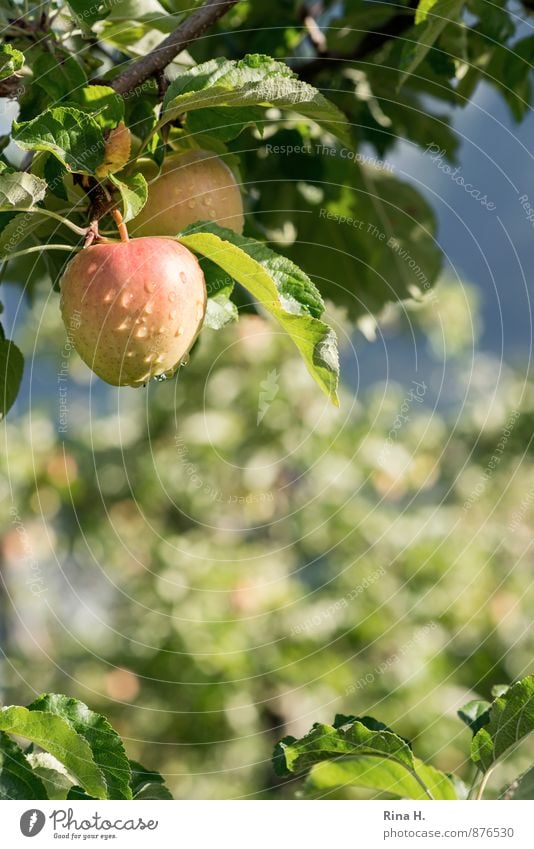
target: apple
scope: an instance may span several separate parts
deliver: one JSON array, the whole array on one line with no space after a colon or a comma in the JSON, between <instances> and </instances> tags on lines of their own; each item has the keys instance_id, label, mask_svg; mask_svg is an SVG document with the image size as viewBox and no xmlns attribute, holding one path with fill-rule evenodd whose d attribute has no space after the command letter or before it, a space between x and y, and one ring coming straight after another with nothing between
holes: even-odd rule
<instances>
[{"instance_id":1,"label":"apple","mask_svg":"<svg viewBox=\"0 0 534 849\"><path fill-rule=\"evenodd\" d=\"M207 296L204 276L196 257L186 248L171 238L143 237L119 242L94 244L81 250L67 265L60 282L61 310L69 338L82 359L100 378L113 385L141 386L154 376L171 374L186 356L197 337L205 315Z\"/></svg>"},{"instance_id":2,"label":"apple","mask_svg":"<svg viewBox=\"0 0 534 849\"><path fill-rule=\"evenodd\" d=\"M191 150L184 154L172 155L166 158L159 176L150 183L147 202L139 214L129 225L130 232L137 236L175 236L188 225L200 220L209 220L242 234L244 223L242 196L232 171L221 159L212 152L201 150Z\"/></svg>"}]
</instances>

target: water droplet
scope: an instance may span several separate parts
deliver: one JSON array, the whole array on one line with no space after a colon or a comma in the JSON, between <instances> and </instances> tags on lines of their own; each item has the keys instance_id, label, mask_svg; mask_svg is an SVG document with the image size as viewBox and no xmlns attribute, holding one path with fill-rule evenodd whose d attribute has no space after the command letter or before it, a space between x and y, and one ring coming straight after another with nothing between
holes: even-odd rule
<instances>
[{"instance_id":1,"label":"water droplet","mask_svg":"<svg viewBox=\"0 0 534 849\"><path fill-rule=\"evenodd\" d=\"M176 319L177 315L177 311L175 310L171 310L169 313L169 319L172 320Z\"/></svg>"},{"instance_id":2,"label":"water droplet","mask_svg":"<svg viewBox=\"0 0 534 849\"><path fill-rule=\"evenodd\" d=\"M161 363L164 362L165 358L165 354L161 354L157 357L156 361L157 363Z\"/></svg>"},{"instance_id":3,"label":"water droplet","mask_svg":"<svg viewBox=\"0 0 534 849\"><path fill-rule=\"evenodd\" d=\"M127 357L131 358L132 357L136 354L135 353L134 351L128 351L127 353Z\"/></svg>"},{"instance_id":4,"label":"water droplet","mask_svg":"<svg viewBox=\"0 0 534 849\"><path fill-rule=\"evenodd\" d=\"M114 292L110 291L106 293L103 299L104 304L105 303L109 303L112 301L113 297L113 293Z\"/></svg>"},{"instance_id":5,"label":"water droplet","mask_svg":"<svg viewBox=\"0 0 534 849\"><path fill-rule=\"evenodd\" d=\"M186 367L189 364L190 360L189 354L186 354L182 360L181 359L180 366Z\"/></svg>"},{"instance_id":6,"label":"water droplet","mask_svg":"<svg viewBox=\"0 0 534 849\"><path fill-rule=\"evenodd\" d=\"M151 303L147 303L144 310L146 314L150 314L152 313L154 309L154 305Z\"/></svg>"},{"instance_id":7,"label":"water droplet","mask_svg":"<svg viewBox=\"0 0 534 849\"><path fill-rule=\"evenodd\" d=\"M188 206L190 209L194 209L196 205L196 204L195 200L191 200L188 202Z\"/></svg>"},{"instance_id":8,"label":"water droplet","mask_svg":"<svg viewBox=\"0 0 534 849\"><path fill-rule=\"evenodd\" d=\"M145 290L150 293L154 292L156 290L157 286L156 282L152 281L148 281L146 282L145 283Z\"/></svg>"},{"instance_id":9,"label":"water droplet","mask_svg":"<svg viewBox=\"0 0 534 849\"><path fill-rule=\"evenodd\" d=\"M148 335L148 331L147 327L141 325L135 334L137 338L143 338L147 336Z\"/></svg>"},{"instance_id":10,"label":"water droplet","mask_svg":"<svg viewBox=\"0 0 534 849\"><path fill-rule=\"evenodd\" d=\"M177 297L176 293L173 289L168 295L168 299L171 303L176 301L176 297Z\"/></svg>"},{"instance_id":11,"label":"water droplet","mask_svg":"<svg viewBox=\"0 0 534 849\"><path fill-rule=\"evenodd\" d=\"M185 272L181 271L179 276L182 283L185 284L187 283L187 277L185 273Z\"/></svg>"},{"instance_id":12,"label":"water droplet","mask_svg":"<svg viewBox=\"0 0 534 849\"><path fill-rule=\"evenodd\" d=\"M211 196L205 196L203 199L203 204L206 206L212 206L213 204L213 202Z\"/></svg>"},{"instance_id":13,"label":"water droplet","mask_svg":"<svg viewBox=\"0 0 534 849\"><path fill-rule=\"evenodd\" d=\"M121 323L117 328L118 331L123 331L128 329L130 325L130 322L127 316Z\"/></svg>"},{"instance_id":14,"label":"water droplet","mask_svg":"<svg viewBox=\"0 0 534 849\"><path fill-rule=\"evenodd\" d=\"M144 362L149 363L150 363L154 360L156 355L154 353L150 353L146 358L145 356Z\"/></svg>"},{"instance_id":15,"label":"water droplet","mask_svg":"<svg viewBox=\"0 0 534 849\"><path fill-rule=\"evenodd\" d=\"M133 294L130 292L124 292L121 298L121 305L124 307L128 307L130 304L133 298ZM112 296L111 292L108 300L111 300ZM107 297L104 299L106 301Z\"/></svg>"},{"instance_id":16,"label":"water droplet","mask_svg":"<svg viewBox=\"0 0 534 849\"><path fill-rule=\"evenodd\" d=\"M179 326L175 333L175 337L179 337L179 336L183 335L184 330L183 326Z\"/></svg>"}]
</instances>

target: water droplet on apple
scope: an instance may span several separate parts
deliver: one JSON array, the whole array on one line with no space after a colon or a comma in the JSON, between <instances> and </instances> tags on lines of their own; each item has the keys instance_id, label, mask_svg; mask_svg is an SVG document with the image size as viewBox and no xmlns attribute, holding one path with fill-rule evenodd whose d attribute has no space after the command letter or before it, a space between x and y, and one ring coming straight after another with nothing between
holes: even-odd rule
<instances>
[{"instance_id":1,"label":"water droplet on apple","mask_svg":"<svg viewBox=\"0 0 534 849\"><path fill-rule=\"evenodd\" d=\"M147 327L143 326L140 326L135 335L138 338L143 338L147 336L148 335L148 331Z\"/></svg>"},{"instance_id":2,"label":"water droplet on apple","mask_svg":"<svg viewBox=\"0 0 534 849\"><path fill-rule=\"evenodd\" d=\"M177 315L177 311L175 310L171 310L169 313L169 319L172 320L176 319Z\"/></svg>"},{"instance_id":3,"label":"water droplet on apple","mask_svg":"<svg viewBox=\"0 0 534 849\"><path fill-rule=\"evenodd\" d=\"M145 290L150 293L154 292L156 290L157 284L153 281L149 281L145 282Z\"/></svg>"},{"instance_id":4,"label":"water droplet on apple","mask_svg":"<svg viewBox=\"0 0 534 849\"><path fill-rule=\"evenodd\" d=\"M196 205L196 201L195 200L191 200L188 202L188 206L190 209L194 209Z\"/></svg>"},{"instance_id":5,"label":"water droplet on apple","mask_svg":"<svg viewBox=\"0 0 534 849\"><path fill-rule=\"evenodd\" d=\"M184 271L180 272L179 276L182 283L185 284L187 283L187 277Z\"/></svg>"},{"instance_id":6,"label":"water droplet on apple","mask_svg":"<svg viewBox=\"0 0 534 849\"><path fill-rule=\"evenodd\" d=\"M183 326L179 326L176 332L175 333L175 337L179 337L179 336L183 335L184 330Z\"/></svg>"},{"instance_id":7,"label":"water droplet on apple","mask_svg":"<svg viewBox=\"0 0 534 849\"><path fill-rule=\"evenodd\" d=\"M176 301L176 297L177 297L176 293L173 289L168 295L168 299L171 303Z\"/></svg>"},{"instance_id":8,"label":"water droplet on apple","mask_svg":"<svg viewBox=\"0 0 534 849\"><path fill-rule=\"evenodd\" d=\"M133 294L130 292L124 292L121 298L121 305L124 307L128 307L133 299ZM109 299L107 295L105 299L106 302L112 298L112 293L109 293Z\"/></svg>"}]
</instances>

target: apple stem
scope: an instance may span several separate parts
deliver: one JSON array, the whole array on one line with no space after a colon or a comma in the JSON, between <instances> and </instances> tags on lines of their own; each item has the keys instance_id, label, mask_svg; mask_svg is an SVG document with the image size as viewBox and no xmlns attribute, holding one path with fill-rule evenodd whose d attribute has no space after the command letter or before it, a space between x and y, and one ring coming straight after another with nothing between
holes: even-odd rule
<instances>
[{"instance_id":1,"label":"apple stem","mask_svg":"<svg viewBox=\"0 0 534 849\"><path fill-rule=\"evenodd\" d=\"M117 226L119 232L120 238L122 242L129 242L129 237L128 232L121 213L118 209L114 209L111 214Z\"/></svg>"}]
</instances>

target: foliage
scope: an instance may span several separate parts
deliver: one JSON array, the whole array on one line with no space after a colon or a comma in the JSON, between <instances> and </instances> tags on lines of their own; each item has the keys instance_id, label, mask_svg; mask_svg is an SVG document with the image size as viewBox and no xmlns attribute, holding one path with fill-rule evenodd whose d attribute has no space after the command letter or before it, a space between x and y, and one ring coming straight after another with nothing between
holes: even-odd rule
<instances>
[{"instance_id":1,"label":"foliage","mask_svg":"<svg viewBox=\"0 0 534 849\"><path fill-rule=\"evenodd\" d=\"M26 5L0 0L0 93L18 101L16 124L0 142L0 252L3 281L20 289L16 344L0 336L1 416L20 398L2 426L6 452L0 459L1 546L0 619L2 702L29 705L2 709L0 788L8 798L169 797L166 783L179 798L291 798L290 777L274 778L269 761L274 743L287 735L301 741L313 718L330 705L345 721L325 732L328 744L352 748L345 758L308 765L338 798L392 793L462 795L464 781L491 798L531 798L533 775L525 744L501 750L523 724L513 722L532 655L530 573L524 554L532 538L534 381L481 355L471 363L473 299L466 305L463 288L440 280L438 301L423 297L436 285L442 264L433 209L417 187L402 180L387 160L400 140L424 149L433 144L455 163L459 144L450 111L471 101L483 81L497 89L518 121L530 110L532 38L519 31L517 5L477 0L399 3L327 0L311 6L326 43L318 50L294 0L238 4L161 69L124 86L116 85L199 5L179 0L80 0ZM215 152L230 166L243 190L247 223L243 238L203 221L176 236L200 256L210 295L205 324L189 363L173 381L148 385L146 392L116 391L94 380L75 353L59 317L58 280L64 264L90 235L117 238L106 194L128 223L139 211L167 155L197 147ZM447 353L449 408L440 407L420 371L384 386L359 370L368 350L359 330L373 324L396 339L405 325L440 368ZM495 447L516 410L505 452L494 463ZM334 333L350 342L342 347L340 386ZM406 424L395 426L407 397L413 398ZM348 787L348 772L367 780L371 786ZM499 682L517 680L509 692L491 693ZM25 750L18 741L23 728L31 745ZM415 382L426 395L414 401ZM471 762L464 754L473 735Z\"/></svg>"},{"instance_id":2,"label":"foliage","mask_svg":"<svg viewBox=\"0 0 534 849\"><path fill-rule=\"evenodd\" d=\"M450 777L413 757L411 745L386 726L369 717L349 717L337 715L332 726L316 723L308 734L299 740L287 736L276 745L273 760L275 769L280 776L307 773L304 789L306 794L327 794L341 787L367 787L401 798L435 800L467 798L468 791L459 777ZM478 767L469 795L475 791L480 777L492 768L496 760L534 730L533 694L534 690L534 676L528 676L504 691L488 708L474 733L470 760ZM513 782L513 786L524 787L527 780L523 777ZM481 798L486 782L481 781L476 798ZM465 709L458 711L460 718L466 719Z\"/></svg>"},{"instance_id":3,"label":"foliage","mask_svg":"<svg viewBox=\"0 0 534 849\"><path fill-rule=\"evenodd\" d=\"M488 7L477 0L407 0L402 4L326 1L310 10L325 41L319 54L292 0L277 0L267 8L239 2L222 18L212 17L210 38L196 40L174 57L150 73L142 70L166 34L179 29L190 10L186 3L112 2L27 4L23 16L14 15L13 0L1 0L0 11L4 29L0 74L8 94L18 99L21 111L9 137L28 155L22 158L4 145L0 158L0 229L4 229L2 259L9 279L27 288L56 286L59 272L96 220L107 237L116 231L109 212L118 205L128 223L146 203L148 187L142 170L149 160L158 170L168 152L198 147L213 149L240 172L247 203L247 238L266 238L294 264L302 266L325 297L344 307L351 321L369 320L387 305L432 288L441 266L432 211L419 192L390 173L385 157L398 137L425 147L435 143L454 159L457 140L446 118L429 104L463 105L483 78L497 86L519 119L531 103L528 59L531 37L514 42L516 20L504 1ZM293 336L317 384L335 401L338 366L334 332L304 312L297 319L282 303L276 317ZM237 316L241 288L214 294L212 329ZM373 162L359 149L370 142L379 158ZM47 216L38 228L28 223L33 214ZM29 209L24 223L13 216L22 206ZM252 291L247 308L262 310ZM33 258L29 282L25 254ZM238 253L225 245L229 263Z\"/></svg>"},{"instance_id":4,"label":"foliage","mask_svg":"<svg viewBox=\"0 0 534 849\"><path fill-rule=\"evenodd\" d=\"M55 694L43 694L27 707L13 706L0 709L0 799L162 799L171 797L160 775L128 760L120 737L103 716L95 713L78 700ZM24 750L10 735L29 740L31 745Z\"/></svg>"}]
</instances>

